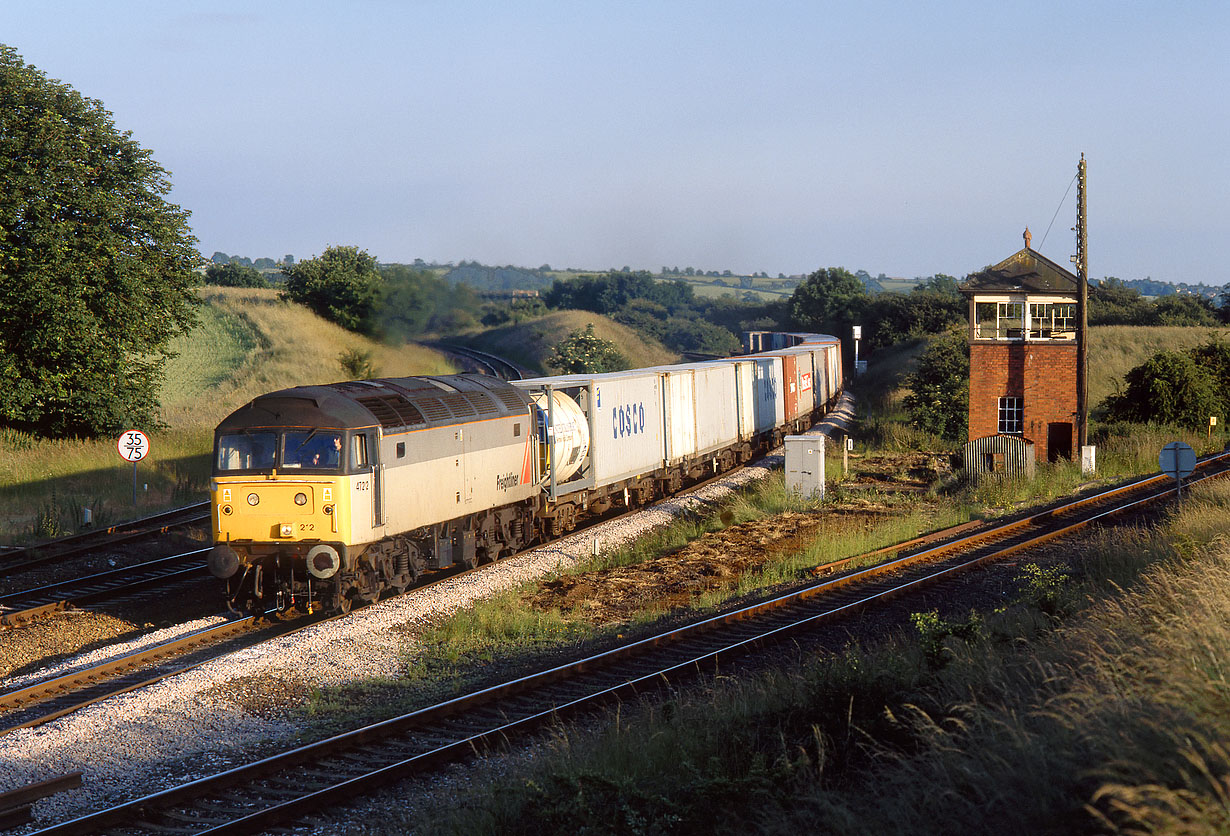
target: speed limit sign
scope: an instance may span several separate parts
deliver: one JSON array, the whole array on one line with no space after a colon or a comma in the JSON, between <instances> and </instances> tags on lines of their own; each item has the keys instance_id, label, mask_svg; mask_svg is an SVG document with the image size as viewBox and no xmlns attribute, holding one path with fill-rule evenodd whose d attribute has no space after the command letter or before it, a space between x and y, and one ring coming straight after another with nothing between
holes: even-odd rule
<instances>
[{"instance_id":1,"label":"speed limit sign","mask_svg":"<svg viewBox=\"0 0 1230 836\"><path fill-rule=\"evenodd\" d=\"M125 461L134 463L146 457L150 448L148 437L142 432L138 430L123 431L117 442L117 448L120 455Z\"/></svg>"}]
</instances>

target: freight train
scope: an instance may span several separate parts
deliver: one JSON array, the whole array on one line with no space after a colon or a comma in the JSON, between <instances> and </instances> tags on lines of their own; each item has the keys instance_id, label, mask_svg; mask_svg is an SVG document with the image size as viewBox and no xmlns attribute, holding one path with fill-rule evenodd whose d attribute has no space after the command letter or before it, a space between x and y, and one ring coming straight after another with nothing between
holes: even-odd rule
<instances>
[{"instance_id":1,"label":"freight train","mask_svg":"<svg viewBox=\"0 0 1230 836\"><path fill-rule=\"evenodd\" d=\"M761 352L731 358L602 374L580 374L513 381L472 374L376 379L291 388L260 396L228 416L215 432L211 497L214 545L207 561L212 574L225 582L225 598L231 609L266 614L290 608L342 611L412 585L423 573L456 565L472 567L573 530L585 517L645 504L706 476L728 470L781 443L783 436L806 428L835 403L843 384L840 342L825 335L757 331L744 339Z\"/></svg>"}]
</instances>

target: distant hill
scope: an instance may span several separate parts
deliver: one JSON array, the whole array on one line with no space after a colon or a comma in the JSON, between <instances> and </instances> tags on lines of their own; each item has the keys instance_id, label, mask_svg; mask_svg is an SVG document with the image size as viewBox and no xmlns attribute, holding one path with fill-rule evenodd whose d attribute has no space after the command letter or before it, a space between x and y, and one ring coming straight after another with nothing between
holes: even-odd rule
<instances>
[{"instance_id":1,"label":"distant hill","mask_svg":"<svg viewBox=\"0 0 1230 836\"><path fill-rule=\"evenodd\" d=\"M542 317L469 335L463 341L470 346L500 356L526 368L545 374L550 373L547 362L555 345L567 338L573 331L585 329L592 322L597 336L613 343L630 362L631 369L678 362L681 356L670 351L656 341L642 336L632 329L617 323L602 315L584 311L566 310L548 314Z\"/></svg>"}]
</instances>

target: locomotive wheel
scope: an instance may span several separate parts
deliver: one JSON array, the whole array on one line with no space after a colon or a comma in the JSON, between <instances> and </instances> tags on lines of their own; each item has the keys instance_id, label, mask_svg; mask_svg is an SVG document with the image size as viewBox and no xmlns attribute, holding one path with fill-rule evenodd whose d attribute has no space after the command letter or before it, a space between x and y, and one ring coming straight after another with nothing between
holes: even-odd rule
<instances>
[{"instance_id":1,"label":"locomotive wheel","mask_svg":"<svg viewBox=\"0 0 1230 836\"><path fill-rule=\"evenodd\" d=\"M338 601L338 612L344 615L351 613L353 604L353 600L348 590L347 592L339 594Z\"/></svg>"}]
</instances>

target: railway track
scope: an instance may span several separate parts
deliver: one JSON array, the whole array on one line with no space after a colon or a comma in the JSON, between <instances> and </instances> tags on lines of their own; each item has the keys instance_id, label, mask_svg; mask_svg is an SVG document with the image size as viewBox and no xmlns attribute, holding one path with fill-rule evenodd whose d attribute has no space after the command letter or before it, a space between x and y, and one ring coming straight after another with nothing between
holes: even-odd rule
<instances>
[{"instance_id":1,"label":"railway track","mask_svg":"<svg viewBox=\"0 0 1230 836\"><path fill-rule=\"evenodd\" d=\"M118 569L63 581L0 596L0 626L14 626L40 616L106 600L112 600L175 581L202 576L206 566L207 547Z\"/></svg>"},{"instance_id":2,"label":"railway track","mask_svg":"<svg viewBox=\"0 0 1230 836\"><path fill-rule=\"evenodd\" d=\"M0 553L0 577L11 575L53 562L62 561L103 548L154 534L162 534L172 529L207 522L210 518L209 503L203 502L170 510L146 517L31 546Z\"/></svg>"},{"instance_id":3,"label":"railway track","mask_svg":"<svg viewBox=\"0 0 1230 836\"><path fill-rule=\"evenodd\" d=\"M329 617L307 618L298 613L287 616L292 622L280 622L251 641L246 634L260 629L255 617L237 620L64 674L54 676L0 694L0 735L54 720L106 698L152 684L249 646L334 618L345 617L345 612ZM0 612L0 622L14 624L79 604L108 600L202 573L208 549L203 549L81 579L79 588L73 580L0 598L0 608L8 602L14 609ZM461 567L442 571L407 591L419 591L463 575L486 570L490 563L470 568ZM615 521L644 510L638 507L597 517L593 524ZM689 486L689 491L698 490L725 474L719 474ZM124 583L135 572L141 576L131 583ZM550 545L550 541L530 547L529 551ZM81 593L75 598L67 594L71 589Z\"/></svg>"},{"instance_id":4,"label":"railway track","mask_svg":"<svg viewBox=\"0 0 1230 836\"><path fill-rule=\"evenodd\" d=\"M529 731L558 716L588 709L614 699L644 694L707 671L744 654L810 632L885 601L949 582L968 570L1174 494L1173 480L1161 476L1147 478L976 532L963 531L956 536L866 568L855 569L829 564L836 574L793 591L600 653L245 765L38 831L42 835L133 831L193 834L256 833L347 802L357 795L450 761L461 760L480 748ZM1230 466L1230 452L1204 459L1188 483L1225 476Z\"/></svg>"},{"instance_id":5,"label":"railway track","mask_svg":"<svg viewBox=\"0 0 1230 836\"><path fill-rule=\"evenodd\" d=\"M478 365L483 372L504 380L519 380L525 377L522 369L516 365L495 355L468 347L450 343L436 343L431 346L445 353L451 353L465 358Z\"/></svg>"},{"instance_id":6,"label":"railway track","mask_svg":"<svg viewBox=\"0 0 1230 836\"><path fill-rule=\"evenodd\" d=\"M308 623L299 621L260 628L252 616L220 624L82 669L75 670L0 693L0 734L39 725L66 715L107 698L149 685L173 675L195 668L227 652L233 652L317 623L324 618L314 618Z\"/></svg>"}]
</instances>

